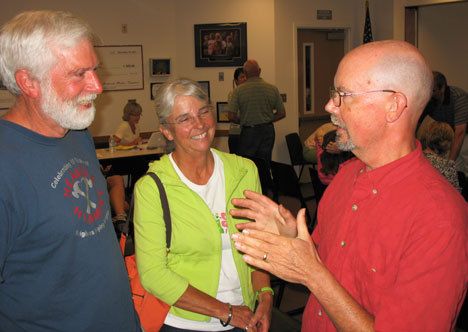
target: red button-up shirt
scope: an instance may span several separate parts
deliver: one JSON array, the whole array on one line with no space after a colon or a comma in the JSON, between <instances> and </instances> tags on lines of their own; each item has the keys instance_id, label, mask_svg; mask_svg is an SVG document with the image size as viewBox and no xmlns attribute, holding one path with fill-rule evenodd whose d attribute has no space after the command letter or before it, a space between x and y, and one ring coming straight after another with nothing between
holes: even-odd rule
<instances>
[{"instance_id":1,"label":"red button-up shirt","mask_svg":"<svg viewBox=\"0 0 468 332\"><path fill-rule=\"evenodd\" d=\"M366 166L359 160L352 160L344 165L329 186L320 203L318 214L318 225L313 235L313 240L318 246L318 252L323 262L339 282L351 295L360 304L375 318L374 328L378 331L447 331L453 327L465 295L468 278L468 213L467 204L460 195L425 159L418 143L418 148L402 158L372 171L366 171ZM303 331L335 331L334 326L317 300L311 294L303 316Z\"/></svg>"}]
</instances>

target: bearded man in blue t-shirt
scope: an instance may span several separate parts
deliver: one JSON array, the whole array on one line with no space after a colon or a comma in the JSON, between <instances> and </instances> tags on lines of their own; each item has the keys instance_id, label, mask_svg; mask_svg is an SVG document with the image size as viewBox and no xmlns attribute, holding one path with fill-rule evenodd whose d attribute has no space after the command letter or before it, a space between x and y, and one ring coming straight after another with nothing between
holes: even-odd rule
<instances>
[{"instance_id":1,"label":"bearded man in blue t-shirt","mask_svg":"<svg viewBox=\"0 0 468 332\"><path fill-rule=\"evenodd\" d=\"M4 25L0 33L0 76L5 86L16 98L15 103L0 121L0 220L0 330L6 331L140 331L139 322L133 308L128 279L112 225L105 180L101 174L92 139L86 129L94 119L95 108L92 101L103 91L96 73L98 62L93 46L93 35L87 24L69 13L48 11L32 11L19 14Z\"/></svg>"}]
</instances>

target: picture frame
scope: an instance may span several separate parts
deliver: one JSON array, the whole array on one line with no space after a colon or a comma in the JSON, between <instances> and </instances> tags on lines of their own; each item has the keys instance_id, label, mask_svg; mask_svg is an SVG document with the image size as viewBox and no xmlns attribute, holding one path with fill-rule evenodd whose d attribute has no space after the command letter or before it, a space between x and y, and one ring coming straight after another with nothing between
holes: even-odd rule
<instances>
[{"instance_id":1,"label":"picture frame","mask_svg":"<svg viewBox=\"0 0 468 332\"><path fill-rule=\"evenodd\" d=\"M100 65L97 70L99 76L103 87L104 91L142 90L144 90L143 69L143 49L142 45L104 45L100 46L93 46L100 60Z\"/></svg>"},{"instance_id":2,"label":"picture frame","mask_svg":"<svg viewBox=\"0 0 468 332\"><path fill-rule=\"evenodd\" d=\"M150 75L153 77L163 77L170 76L171 74L171 59L167 58L162 58L164 59L150 59Z\"/></svg>"},{"instance_id":3,"label":"picture frame","mask_svg":"<svg viewBox=\"0 0 468 332\"><path fill-rule=\"evenodd\" d=\"M220 123L227 123L231 122L229 120L228 113L229 111L228 102L218 102L216 103L217 115L217 122Z\"/></svg>"},{"instance_id":4,"label":"picture frame","mask_svg":"<svg viewBox=\"0 0 468 332\"><path fill-rule=\"evenodd\" d=\"M234 67L241 66L247 59L247 22L237 22L234 23L198 24L194 25L195 57L195 67Z\"/></svg>"},{"instance_id":5,"label":"picture frame","mask_svg":"<svg viewBox=\"0 0 468 332\"><path fill-rule=\"evenodd\" d=\"M150 96L151 100L154 100L155 98L156 93L159 88L163 83L161 82L154 82L150 83Z\"/></svg>"},{"instance_id":6,"label":"picture frame","mask_svg":"<svg viewBox=\"0 0 468 332\"><path fill-rule=\"evenodd\" d=\"M201 87L205 92L208 96L208 99L211 100L210 91L210 81L198 81L198 82Z\"/></svg>"}]
</instances>

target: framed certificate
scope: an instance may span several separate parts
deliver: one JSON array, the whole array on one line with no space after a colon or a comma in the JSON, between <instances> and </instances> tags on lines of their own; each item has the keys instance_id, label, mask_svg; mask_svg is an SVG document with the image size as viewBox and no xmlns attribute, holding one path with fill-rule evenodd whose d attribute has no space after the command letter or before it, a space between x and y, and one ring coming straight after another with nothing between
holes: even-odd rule
<instances>
[{"instance_id":1,"label":"framed certificate","mask_svg":"<svg viewBox=\"0 0 468 332\"><path fill-rule=\"evenodd\" d=\"M103 90L107 91L126 90L135 90L144 89L143 70L143 58L142 45L123 45L113 46L95 46L95 49L101 63L100 67L98 69L98 74L102 84Z\"/></svg>"}]
</instances>

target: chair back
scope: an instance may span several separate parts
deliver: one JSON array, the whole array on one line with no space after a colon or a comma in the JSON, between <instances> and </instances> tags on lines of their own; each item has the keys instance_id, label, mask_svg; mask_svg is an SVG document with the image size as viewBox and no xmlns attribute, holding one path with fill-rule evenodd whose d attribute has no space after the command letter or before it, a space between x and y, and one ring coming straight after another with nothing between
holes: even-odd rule
<instances>
[{"instance_id":1,"label":"chair back","mask_svg":"<svg viewBox=\"0 0 468 332\"><path fill-rule=\"evenodd\" d=\"M468 179L462 171L457 171L458 178L459 182L459 185L462 190L461 192L463 197L465 198L465 201L468 201Z\"/></svg>"},{"instance_id":2,"label":"chair back","mask_svg":"<svg viewBox=\"0 0 468 332\"><path fill-rule=\"evenodd\" d=\"M278 194L278 203L282 203L281 200L281 196L291 197L299 201L300 207L306 209L306 215L309 225L310 221L310 217L306 203L306 201L302 193L298 177L292 165L290 165L278 162L272 161L271 164L271 170L273 178L274 183ZM293 211L292 210L293 214L298 211Z\"/></svg>"},{"instance_id":3,"label":"chair back","mask_svg":"<svg viewBox=\"0 0 468 332\"><path fill-rule=\"evenodd\" d=\"M323 184L320 180L317 169L309 168L310 175L312 186L313 188L317 206L324 192L327 187L327 185Z\"/></svg>"},{"instance_id":4,"label":"chair back","mask_svg":"<svg viewBox=\"0 0 468 332\"><path fill-rule=\"evenodd\" d=\"M306 162L303 157L303 147L298 133L294 132L293 133L287 134L285 137L291 162L293 166L306 164Z\"/></svg>"},{"instance_id":5,"label":"chair back","mask_svg":"<svg viewBox=\"0 0 468 332\"><path fill-rule=\"evenodd\" d=\"M246 157L254 162L257 168L262 189L262 193L270 198L276 202L277 200L277 192L275 184L273 180L270 167L268 163L265 159L250 156Z\"/></svg>"},{"instance_id":6,"label":"chair back","mask_svg":"<svg viewBox=\"0 0 468 332\"><path fill-rule=\"evenodd\" d=\"M314 191L314 195L316 203L316 207L313 219L311 228L314 228L316 224L317 220L317 215L319 202L321 199L327 187L327 185L323 184L320 180L317 170L313 168L309 168L309 170L312 186Z\"/></svg>"}]
</instances>

